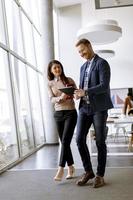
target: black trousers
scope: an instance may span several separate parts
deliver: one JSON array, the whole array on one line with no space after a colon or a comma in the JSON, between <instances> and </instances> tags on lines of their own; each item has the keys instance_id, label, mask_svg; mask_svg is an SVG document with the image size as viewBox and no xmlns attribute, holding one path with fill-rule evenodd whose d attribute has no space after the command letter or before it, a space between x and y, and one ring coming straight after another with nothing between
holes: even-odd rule
<instances>
[{"instance_id":1,"label":"black trousers","mask_svg":"<svg viewBox=\"0 0 133 200\"><path fill-rule=\"evenodd\" d=\"M74 164L74 162L70 146L76 124L77 120L77 114L76 110L63 110L61 111L55 111L54 116L56 123L59 136L61 143L61 152L60 157L59 166L64 167L67 161L67 165L70 166L73 164Z\"/></svg>"},{"instance_id":2,"label":"black trousers","mask_svg":"<svg viewBox=\"0 0 133 200\"><path fill-rule=\"evenodd\" d=\"M77 125L77 135L76 140L78 148L83 164L85 171L93 171L91 162L90 155L86 141L86 139L89 129L91 126L93 124L96 136L96 143L98 154L98 158L97 175L102 176L104 176L105 170L107 153L105 139L106 141L107 132L106 123L107 115L107 111L97 112L93 114L89 114L89 115L85 112L83 112L82 107L79 112L79 115Z\"/></svg>"}]
</instances>

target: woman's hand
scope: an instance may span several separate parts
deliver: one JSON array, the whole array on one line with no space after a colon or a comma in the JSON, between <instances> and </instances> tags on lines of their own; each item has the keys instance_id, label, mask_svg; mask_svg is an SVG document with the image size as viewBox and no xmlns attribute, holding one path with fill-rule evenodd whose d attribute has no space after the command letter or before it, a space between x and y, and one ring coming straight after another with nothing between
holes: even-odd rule
<instances>
[{"instance_id":1,"label":"woman's hand","mask_svg":"<svg viewBox=\"0 0 133 200\"><path fill-rule=\"evenodd\" d=\"M68 95L64 93L62 93L60 97L61 100L66 100L68 97Z\"/></svg>"}]
</instances>

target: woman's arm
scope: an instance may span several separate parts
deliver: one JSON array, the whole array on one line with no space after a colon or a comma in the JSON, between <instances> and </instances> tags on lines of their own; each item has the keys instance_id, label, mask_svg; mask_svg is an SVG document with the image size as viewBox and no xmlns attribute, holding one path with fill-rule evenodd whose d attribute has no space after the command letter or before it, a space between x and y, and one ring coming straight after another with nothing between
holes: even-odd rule
<instances>
[{"instance_id":1,"label":"woman's arm","mask_svg":"<svg viewBox=\"0 0 133 200\"><path fill-rule=\"evenodd\" d=\"M59 96L55 96L50 85L48 85L48 93L51 103L55 104L56 103L62 103L65 99L66 101L67 95L65 93L61 93L61 95Z\"/></svg>"},{"instance_id":2,"label":"woman's arm","mask_svg":"<svg viewBox=\"0 0 133 200\"><path fill-rule=\"evenodd\" d=\"M126 115L128 104L129 102L127 101L129 101L127 97L124 102L123 113L124 114Z\"/></svg>"}]
</instances>

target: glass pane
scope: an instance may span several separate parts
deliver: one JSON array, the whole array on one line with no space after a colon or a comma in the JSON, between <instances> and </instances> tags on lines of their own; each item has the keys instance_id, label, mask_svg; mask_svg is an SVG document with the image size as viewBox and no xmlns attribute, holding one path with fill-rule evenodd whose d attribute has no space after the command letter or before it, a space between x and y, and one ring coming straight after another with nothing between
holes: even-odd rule
<instances>
[{"instance_id":1,"label":"glass pane","mask_svg":"<svg viewBox=\"0 0 133 200\"><path fill-rule=\"evenodd\" d=\"M39 0L38 1L28 0L29 1L25 0L20 0L21 4L24 9L28 14L32 20L35 25L39 28L40 27L39 12L39 8L40 4L39 6Z\"/></svg>"},{"instance_id":2,"label":"glass pane","mask_svg":"<svg viewBox=\"0 0 133 200\"><path fill-rule=\"evenodd\" d=\"M26 12L26 14L27 12L30 17L31 17L31 1L34 1L32 0L27 0L29 1L25 0L19 0L21 4L21 5Z\"/></svg>"},{"instance_id":3,"label":"glass pane","mask_svg":"<svg viewBox=\"0 0 133 200\"><path fill-rule=\"evenodd\" d=\"M45 99L45 95L47 95L46 90L46 88L44 88L44 80L43 75L39 74L38 73L39 79L40 88L41 100L42 106L43 118L43 122L44 126L45 124L46 119L45 121L46 114L45 114L47 109L46 108L47 106L45 102L46 102Z\"/></svg>"},{"instance_id":4,"label":"glass pane","mask_svg":"<svg viewBox=\"0 0 133 200\"><path fill-rule=\"evenodd\" d=\"M30 0L32 1L31 6L32 18L33 22L38 29L40 29L40 19L39 12L39 8L40 4L39 6L39 1L34 1Z\"/></svg>"},{"instance_id":5,"label":"glass pane","mask_svg":"<svg viewBox=\"0 0 133 200\"><path fill-rule=\"evenodd\" d=\"M32 127L30 111L29 104L28 91L26 75L26 69L24 64L23 63L12 56L11 58L12 64L13 78L13 82L15 90L15 94L17 107L17 112L18 122L20 137L21 149L22 155L24 155L28 153L34 148L34 144Z\"/></svg>"},{"instance_id":6,"label":"glass pane","mask_svg":"<svg viewBox=\"0 0 133 200\"><path fill-rule=\"evenodd\" d=\"M29 84L30 94L30 98L32 110L33 123L35 138L36 145L40 145L44 143L44 134L43 125L41 109L40 101L39 90L38 85L37 72L30 68L28 68L28 74Z\"/></svg>"},{"instance_id":7,"label":"glass pane","mask_svg":"<svg viewBox=\"0 0 133 200\"><path fill-rule=\"evenodd\" d=\"M4 25L4 21L3 16L2 7L1 0L0 1L0 42L4 43L5 45L6 41L5 36Z\"/></svg>"},{"instance_id":8,"label":"glass pane","mask_svg":"<svg viewBox=\"0 0 133 200\"><path fill-rule=\"evenodd\" d=\"M31 24L23 13L22 14L23 30L24 35L24 39L25 49L27 61L35 66L36 62L35 61L35 54L34 50L33 37L32 30L32 26Z\"/></svg>"},{"instance_id":9,"label":"glass pane","mask_svg":"<svg viewBox=\"0 0 133 200\"><path fill-rule=\"evenodd\" d=\"M23 57L24 55L23 51L22 38L22 33L20 24L19 9L17 5L14 0L5 0L6 9L7 21L8 26L9 40L10 48Z\"/></svg>"},{"instance_id":10,"label":"glass pane","mask_svg":"<svg viewBox=\"0 0 133 200\"><path fill-rule=\"evenodd\" d=\"M19 155L18 153L18 149L16 133L15 122L14 118L13 105L11 93L11 87L9 76L8 64L7 55L5 51L0 48L0 64L1 62L0 69L0 169L12 162L18 159Z\"/></svg>"},{"instance_id":11,"label":"glass pane","mask_svg":"<svg viewBox=\"0 0 133 200\"><path fill-rule=\"evenodd\" d=\"M58 43L59 45L58 37L59 39L58 26L58 18L57 11L58 13L57 9L54 8L53 13L53 18L54 32L54 49L55 53L54 51L55 55L55 59L56 57L58 60L59 56L59 47Z\"/></svg>"},{"instance_id":12,"label":"glass pane","mask_svg":"<svg viewBox=\"0 0 133 200\"><path fill-rule=\"evenodd\" d=\"M33 29L34 33L35 48L37 62L37 66L39 70L43 72L44 69L42 61L42 44L41 37L35 29Z\"/></svg>"}]
</instances>

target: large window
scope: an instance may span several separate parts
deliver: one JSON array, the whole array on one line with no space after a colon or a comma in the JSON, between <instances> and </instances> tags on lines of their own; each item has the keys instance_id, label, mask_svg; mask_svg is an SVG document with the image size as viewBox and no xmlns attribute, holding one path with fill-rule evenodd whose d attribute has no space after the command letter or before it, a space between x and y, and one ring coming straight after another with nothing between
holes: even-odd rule
<instances>
[{"instance_id":1,"label":"large window","mask_svg":"<svg viewBox=\"0 0 133 200\"><path fill-rule=\"evenodd\" d=\"M4 167L10 166L13 162L17 162L34 152L39 147L44 144L45 140L44 124L41 101L39 80L38 77L40 76L43 82L43 73L42 75L43 68L41 60L41 37L38 5L39 1L25 0L0 0L0 70L0 169L4 170Z\"/></svg>"},{"instance_id":2,"label":"large window","mask_svg":"<svg viewBox=\"0 0 133 200\"><path fill-rule=\"evenodd\" d=\"M14 161L18 159L19 156L18 151L18 147L17 142L18 144L17 138L16 131L14 114L13 105L13 101L12 97L10 80L8 66L8 60L7 53L3 50L0 47L0 64L1 62L0 69L0 169L4 166L5 166Z\"/></svg>"}]
</instances>

